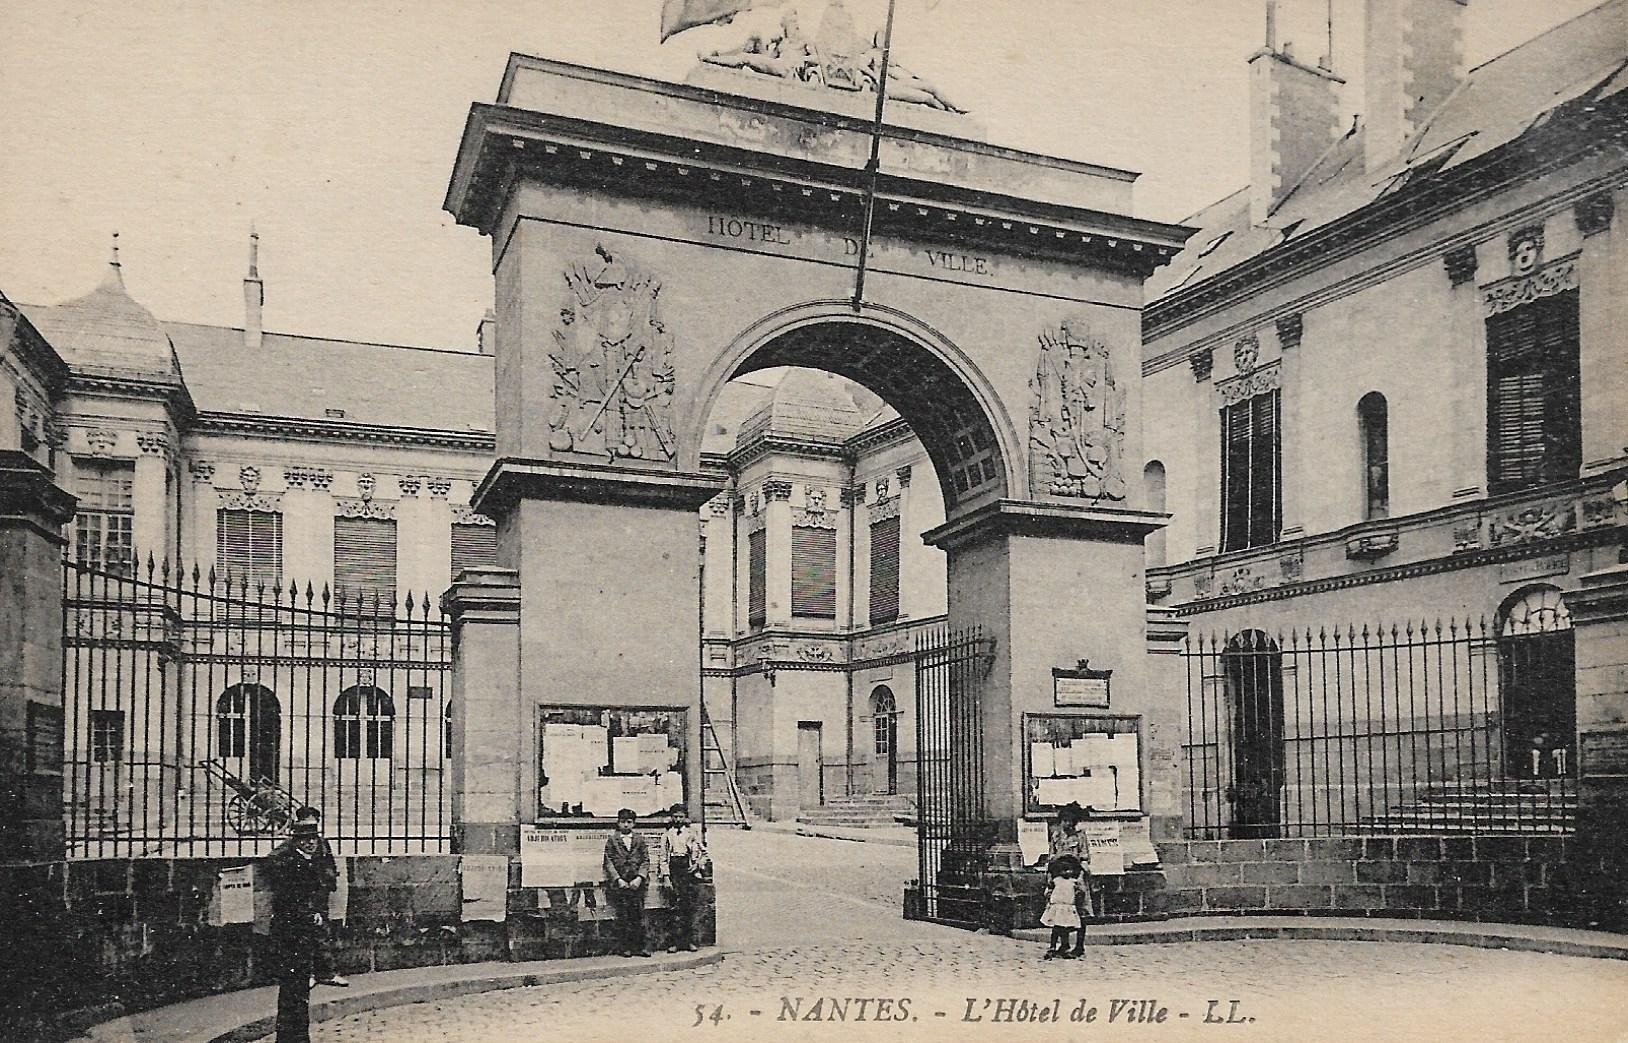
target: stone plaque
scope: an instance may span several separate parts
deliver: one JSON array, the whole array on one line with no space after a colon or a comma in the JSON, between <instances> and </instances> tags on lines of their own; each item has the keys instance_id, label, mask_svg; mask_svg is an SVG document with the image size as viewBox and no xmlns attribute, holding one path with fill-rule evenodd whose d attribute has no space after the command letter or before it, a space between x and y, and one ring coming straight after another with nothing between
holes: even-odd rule
<instances>
[{"instance_id":1,"label":"stone plaque","mask_svg":"<svg viewBox=\"0 0 1628 1043\"><path fill-rule=\"evenodd\" d=\"M1580 734L1581 746L1580 768L1585 777L1628 777L1628 729L1604 731L1585 731Z\"/></svg>"},{"instance_id":2,"label":"stone plaque","mask_svg":"<svg viewBox=\"0 0 1628 1043\"><path fill-rule=\"evenodd\" d=\"M1499 583L1514 583L1556 575L1563 575L1569 572L1571 567L1570 554L1562 553L1506 563L1499 566Z\"/></svg>"},{"instance_id":3,"label":"stone plaque","mask_svg":"<svg viewBox=\"0 0 1628 1043\"><path fill-rule=\"evenodd\" d=\"M1109 678L1054 677L1054 699L1056 707L1071 706L1099 708L1109 708Z\"/></svg>"}]
</instances>

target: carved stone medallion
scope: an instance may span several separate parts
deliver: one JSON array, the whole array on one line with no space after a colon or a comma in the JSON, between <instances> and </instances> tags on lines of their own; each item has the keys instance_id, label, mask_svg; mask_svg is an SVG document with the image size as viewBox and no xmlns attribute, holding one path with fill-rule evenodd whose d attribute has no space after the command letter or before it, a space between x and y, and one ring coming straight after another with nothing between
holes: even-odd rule
<instances>
[{"instance_id":1,"label":"carved stone medallion","mask_svg":"<svg viewBox=\"0 0 1628 1043\"><path fill-rule=\"evenodd\" d=\"M1093 501L1122 501L1126 494L1122 463L1125 422L1125 392L1115 381L1110 350L1103 340L1089 333L1081 319L1066 319L1055 333L1049 330L1039 336L1040 350L1035 376L1029 384L1035 396L1030 415L1030 482L1032 494L1078 498Z\"/></svg>"},{"instance_id":2,"label":"carved stone medallion","mask_svg":"<svg viewBox=\"0 0 1628 1043\"><path fill-rule=\"evenodd\" d=\"M659 316L660 283L650 276L631 270L601 245L594 262L570 267L564 274L567 292L549 354L554 374L549 418L551 450L621 459L672 461L676 453L671 411L674 389L673 338Z\"/></svg>"}]
</instances>

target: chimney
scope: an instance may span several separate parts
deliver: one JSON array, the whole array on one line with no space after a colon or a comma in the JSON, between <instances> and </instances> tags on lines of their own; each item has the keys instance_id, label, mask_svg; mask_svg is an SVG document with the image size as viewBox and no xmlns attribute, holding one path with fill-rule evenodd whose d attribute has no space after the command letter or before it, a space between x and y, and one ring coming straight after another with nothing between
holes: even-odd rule
<instances>
[{"instance_id":1,"label":"chimney","mask_svg":"<svg viewBox=\"0 0 1628 1043\"><path fill-rule=\"evenodd\" d=\"M1395 162L1404 146L1458 85L1463 75L1463 18L1467 0L1366 0L1364 53L1365 71L1364 108L1366 167L1371 174Z\"/></svg>"},{"instance_id":2,"label":"chimney","mask_svg":"<svg viewBox=\"0 0 1628 1043\"><path fill-rule=\"evenodd\" d=\"M1267 3L1267 45L1250 57L1250 206L1252 223L1261 226L1318 159L1339 139L1338 89L1345 82L1328 70L1304 65L1294 59L1287 44L1279 48L1276 38L1276 4Z\"/></svg>"},{"instance_id":3,"label":"chimney","mask_svg":"<svg viewBox=\"0 0 1628 1043\"><path fill-rule=\"evenodd\" d=\"M495 335L496 318L494 309L488 308L477 327L477 338L478 350L480 354L489 356L494 355L496 346Z\"/></svg>"},{"instance_id":4,"label":"chimney","mask_svg":"<svg viewBox=\"0 0 1628 1043\"><path fill-rule=\"evenodd\" d=\"M248 350L257 350L261 347L263 330L262 311L264 300L263 284L258 273L258 234L251 224L249 266L243 285L245 312L244 345Z\"/></svg>"}]
</instances>

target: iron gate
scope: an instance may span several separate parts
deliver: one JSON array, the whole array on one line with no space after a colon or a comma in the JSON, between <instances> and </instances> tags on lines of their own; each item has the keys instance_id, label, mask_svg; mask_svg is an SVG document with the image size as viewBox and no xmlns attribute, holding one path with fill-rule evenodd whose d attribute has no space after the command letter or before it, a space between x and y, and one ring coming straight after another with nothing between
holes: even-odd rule
<instances>
[{"instance_id":1,"label":"iron gate","mask_svg":"<svg viewBox=\"0 0 1628 1043\"><path fill-rule=\"evenodd\" d=\"M1570 833L1576 818L1575 691L1570 621L1553 614L1488 622L1467 620L1269 634L1257 629L1196 638L1187 647L1187 732L1183 746L1187 835L1203 839L1423 833L1430 834Z\"/></svg>"},{"instance_id":2,"label":"iron gate","mask_svg":"<svg viewBox=\"0 0 1628 1043\"><path fill-rule=\"evenodd\" d=\"M268 852L301 804L321 810L324 831L340 854L447 851L450 822L450 628L427 595L408 595L399 606L390 595L361 596L192 570L188 576L148 561L138 575L102 570L69 560L63 563L64 815L70 857L259 855Z\"/></svg>"},{"instance_id":3,"label":"iron gate","mask_svg":"<svg viewBox=\"0 0 1628 1043\"><path fill-rule=\"evenodd\" d=\"M938 630L918 634L915 648L918 770L918 907L911 912L917 918L964 925L981 925L984 921L985 894L982 881L994 836L985 805L980 687L989 663L988 645L978 628L958 631Z\"/></svg>"}]
</instances>

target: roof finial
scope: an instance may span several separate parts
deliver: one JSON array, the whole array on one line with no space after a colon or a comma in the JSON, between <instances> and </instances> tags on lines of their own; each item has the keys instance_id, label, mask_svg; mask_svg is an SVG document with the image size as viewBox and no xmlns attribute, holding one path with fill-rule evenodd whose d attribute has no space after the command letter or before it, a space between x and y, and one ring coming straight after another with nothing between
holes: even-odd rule
<instances>
[{"instance_id":1,"label":"roof finial","mask_svg":"<svg viewBox=\"0 0 1628 1043\"><path fill-rule=\"evenodd\" d=\"M112 233L112 244L110 265L115 268L120 268L118 238L119 240L119 232L115 230Z\"/></svg>"},{"instance_id":2,"label":"roof finial","mask_svg":"<svg viewBox=\"0 0 1628 1043\"><path fill-rule=\"evenodd\" d=\"M252 221L249 235L250 241L249 268L248 278L258 278L258 252L259 236Z\"/></svg>"}]
</instances>

